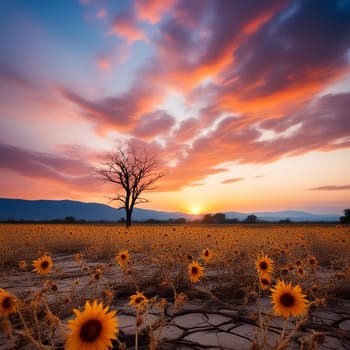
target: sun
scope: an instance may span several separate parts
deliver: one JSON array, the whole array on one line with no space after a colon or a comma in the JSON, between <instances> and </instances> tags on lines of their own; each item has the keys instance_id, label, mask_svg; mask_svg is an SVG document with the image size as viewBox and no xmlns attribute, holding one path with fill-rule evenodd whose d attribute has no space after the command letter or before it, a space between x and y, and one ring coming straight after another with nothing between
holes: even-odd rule
<instances>
[{"instance_id":1,"label":"sun","mask_svg":"<svg viewBox=\"0 0 350 350\"><path fill-rule=\"evenodd\" d=\"M197 206L192 206L190 210L191 214L196 215L200 214L201 211L199 207Z\"/></svg>"}]
</instances>

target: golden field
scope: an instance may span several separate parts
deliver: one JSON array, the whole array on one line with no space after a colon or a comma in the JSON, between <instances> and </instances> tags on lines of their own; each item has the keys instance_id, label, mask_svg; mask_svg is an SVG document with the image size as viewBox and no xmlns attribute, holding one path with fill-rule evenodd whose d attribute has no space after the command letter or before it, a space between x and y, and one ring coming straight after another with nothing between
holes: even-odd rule
<instances>
[{"instance_id":1,"label":"golden field","mask_svg":"<svg viewBox=\"0 0 350 350\"><path fill-rule=\"evenodd\" d=\"M3 335L0 339L0 349L73 349L78 343L77 339L72 340L74 316L81 335L83 327L79 323L88 302L86 314L113 329L110 333L96 332L94 337L87 338L85 350L122 349L180 349L186 342L176 344L161 337L161 333L175 316L195 305L204 312L220 307L239 311L256 329L248 348L254 349L311 348L306 344L323 344L322 329L309 329L305 325L311 322L312 313L323 309L330 310L344 302L347 306L350 294L350 227L337 225L274 225L270 224L252 225L178 225L135 225L128 229L115 225L21 224L0 224L0 318ZM297 304L281 306L278 300L273 304L273 292L282 293L281 281L294 288L284 292ZM135 318L135 334L127 336L123 328L123 314ZM272 319L278 319L282 326L276 326L278 336L270 339L270 324ZM350 340L348 335L339 328L339 334L334 335L346 347ZM93 316L95 301L110 309L96 311L99 316ZM298 341L297 333L304 329L304 342ZM269 265L265 272L262 267L265 263Z\"/></svg>"}]
</instances>

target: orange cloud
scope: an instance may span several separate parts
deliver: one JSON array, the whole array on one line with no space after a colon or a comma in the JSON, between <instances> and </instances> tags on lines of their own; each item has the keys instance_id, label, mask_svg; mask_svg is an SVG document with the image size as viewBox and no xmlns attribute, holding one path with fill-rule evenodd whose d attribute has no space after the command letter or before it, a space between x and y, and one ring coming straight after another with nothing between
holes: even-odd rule
<instances>
[{"instance_id":1,"label":"orange cloud","mask_svg":"<svg viewBox=\"0 0 350 350\"><path fill-rule=\"evenodd\" d=\"M226 69L235 64L234 53L245 39L257 31L281 8L285 2L281 2L277 5L271 5L254 10L246 10L239 19L241 27L236 25L229 31L221 25L221 21L232 23L232 18L228 15L229 11L219 3L215 3L218 16L208 29L208 24L199 17L205 18L206 11L204 6L198 6L199 14L195 11L184 14L185 8L175 8L173 17L161 25L160 35L155 38L154 42L158 51L157 55L150 65L146 66L142 72L146 79L150 79L160 84L167 85L186 94L205 80L209 78L221 84L225 81ZM198 23L199 27L193 30L193 23ZM232 2L232 9L237 6ZM225 15L223 19L218 15Z\"/></svg>"},{"instance_id":2,"label":"orange cloud","mask_svg":"<svg viewBox=\"0 0 350 350\"><path fill-rule=\"evenodd\" d=\"M202 136L197 137L192 143L191 147L178 151L182 156L178 158L178 162L170 174L165 188L177 190L182 187L204 180L207 176L221 172L226 171L222 164L233 162L240 163L269 163L285 157L300 155L312 151L326 151L337 148L348 148L350 144L348 139L350 127L348 115L348 103L350 93L345 94L330 94L308 102L299 112L279 118L269 120L261 123L264 129L276 131L277 137L260 141L261 132L252 125L240 121L245 118L227 117L218 124L215 129ZM296 125L300 126L291 135L278 136L278 133ZM186 169L185 174L181 169Z\"/></svg>"},{"instance_id":3,"label":"orange cloud","mask_svg":"<svg viewBox=\"0 0 350 350\"><path fill-rule=\"evenodd\" d=\"M101 57L97 58L96 62L98 69L103 71L108 70L111 68L112 63L110 59L106 57Z\"/></svg>"},{"instance_id":4,"label":"orange cloud","mask_svg":"<svg viewBox=\"0 0 350 350\"><path fill-rule=\"evenodd\" d=\"M314 70L304 71L301 80L292 81L281 89L271 90L270 94L247 98L251 94L252 86L243 87L239 89L232 88L228 85L227 87L223 86L221 91L213 86L213 88L220 92L216 98L218 105L221 109L236 111L242 113L265 113L270 116L270 113L279 114L288 111L291 107L295 107L295 101L298 100L300 105L303 101L307 101L313 96L321 91L327 85L335 81L348 70L343 68L333 70L331 75L329 70L326 67L324 70L320 69Z\"/></svg>"},{"instance_id":5,"label":"orange cloud","mask_svg":"<svg viewBox=\"0 0 350 350\"><path fill-rule=\"evenodd\" d=\"M181 143L192 140L194 138L201 132L203 125L199 119L191 118L183 121L182 121L180 125L175 131L174 139L178 142Z\"/></svg>"},{"instance_id":6,"label":"orange cloud","mask_svg":"<svg viewBox=\"0 0 350 350\"><path fill-rule=\"evenodd\" d=\"M214 52L208 52L194 73L194 78L197 83L207 77L216 77L220 83L223 79L218 77L218 74L224 70L229 65L235 63L233 54L240 46L245 39L247 35L251 35L260 29L260 27L270 20L273 15L284 5L285 1L281 1L280 3L274 6L264 9L260 12L254 13L251 18L247 18L242 27L238 29L236 33L229 39L225 43L220 49Z\"/></svg>"},{"instance_id":7,"label":"orange cloud","mask_svg":"<svg viewBox=\"0 0 350 350\"><path fill-rule=\"evenodd\" d=\"M146 36L143 30L140 29L137 23L137 19L135 15L132 10L128 10L117 15L114 19L112 25L112 31L125 39L130 43L139 40L145 40Z\"/></svg>"},{"instance_id":8,"label":"orange cloud","mask_svg":"<svg viewBox=\"0 0 350 350\"><path fill-rule=\"evenodd\" d=\"M135 7L139 20L147 21L154 24L160 21L164 13L171 11L173 6L176 2L176 0L135 0Z\"/></svg>"}]
</instances>

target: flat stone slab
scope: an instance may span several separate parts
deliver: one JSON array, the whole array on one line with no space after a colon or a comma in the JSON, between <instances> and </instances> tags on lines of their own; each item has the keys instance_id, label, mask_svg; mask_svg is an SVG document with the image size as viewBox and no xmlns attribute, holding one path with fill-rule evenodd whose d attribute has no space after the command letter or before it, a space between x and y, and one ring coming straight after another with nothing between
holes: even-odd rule
<instances>
[{"instance_id":1,"label":"flat stone slab","mask_svg":"<svg viewBox=\"0 0 350 350\"><path fill-rule=\"evenodd\" d=\"M238 349L238 348L243 349L248 349L251 345L251 341L244 338L245 337L224 332L219 332L215 331L207 332L198 332L192 333L185 337L184 336L184 340L200 346L228 349L232 349L233 346Z\"/></svg>"}]
</instances>

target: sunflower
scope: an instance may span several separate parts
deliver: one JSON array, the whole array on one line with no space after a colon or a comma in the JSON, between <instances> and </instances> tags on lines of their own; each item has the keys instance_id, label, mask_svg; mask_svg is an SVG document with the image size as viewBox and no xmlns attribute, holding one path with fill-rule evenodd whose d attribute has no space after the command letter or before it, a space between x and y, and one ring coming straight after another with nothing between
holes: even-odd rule
<instances>
[{"instance_id":1,"label":"sunflower","mask_svg":"<svg viewBox=\"0 0 350 350\"><path fill-rule=\"evenodd\" d=\"M213 255L212 251L207 248L205 248L204 250L203 248L202 254L203 260L207 263L212 259Z\"/></svg>"},{"instance_id":2,"label":"sunflower","mask_svg":"<svg viewBox=\"0 0 350 350\"><path fill-rule=\"evenodd\" d=\"M33 271L38 273L39 274L43 275L48 274L53 266L54 265L51 257L47 254L45 254L45 255L38 259L34 260L32 264L35 268Z\"/></svg>"},{"instance_id":3,"label":"sunflower","mask_svg":"<svg viewBox=\"0 0 350 350\"><path fill-rule=\"evenodd\" d=\"M116 257L116 260L118 264L122 267L124 267L127 263L129 259L129 254L128 250L121 250Z\"/></svg>"},{"instance_id":4,"label":"sunflower","mask_svg":"<svg viewBox=\"0 0 350 350\"><path fill-rule=\"evenodd\" d=\"M175 308L180 308L185 305L188 299L187 295L182 292L180 292L180 293L176 295L175 304Z\"/></svg>"},{"instance_id":5,"label":"sunflower","mask_svg":"<svg viewBox=\"0 0 350 350\"><path fill-rule=\"evenodd\" d=\"M284 276L289 274L289 270L288 267L282 267L280 271L281 275L285 275Z\"/></svg>"},{"instance_id":6,"label":"sunflower","mask_svg":"<svg viewBox=\"0 0 350 350\"><path fill-rule=\"evenodd\" d=\"M130 296L130 300L129 303L130 305L138 308L141 307L145 306L149 301L145 295L141 292L137 292L136 294Z\"/></svg>"},{"instance_id":7,"label":"sunflower","mask_svg":"<svg viewBox=\"0 0 350 350\"><path fill-rule=\"evenodd\" d=\"M27 268L27 264L25 260L21 260L18 265L20 269L25 270Z\"/></svg>"},{"instance_id":8,"label":"sunflower","mask_svg":"<svg viewBox=\"0 0 350 350\"><path fill-rule=\"evenodd\" d=\"M76 319L68 321L68 326L71 331L66 341L65 350L74 350L78 349L89 350L105 350L112 347L111 339L117 339L118 327L118 320L115 315L116 311L107 312L110 306L103 308L103 304L99 302L99 305L96 300L91 304L86 300L85 309L82 313L78 309L73 309Z\"/></svg>"},{"instance_id":9,"label":"sunflower","mask_svg":"<svg viewBox=\"0 0 350 350\"><path fill-rule=\"evenodd\" d=\"M307 310L307 304L306 295L302 293L302 291L299 285L292 287L291 283L287 284L283 281L279 281L275 287L271 289L272 293L272 298L273 308L276 315L284 317L286 319L292 316L306 315Z\"/></svg>"},{"instance_id":10,"label":"sunflower","mask_svg":"<svg viewBox=\"0 0 350 350\"><path fill-rule=\"evenodd\" d=\"M271 277L269 275L265 274L266 275L261 275L259 278L259 285L261 290L264 290L269 288L271 284Z\"/></svg>"},{"instance_id":11,"label":"sunflower","mask_svg":"<svg viewBox=\"0 0 350 350\"><path fill-rule=\"evenodd\" d=\"M10 314L16 312L17 307L16 306L16 298L12 295L3 289L0 288L0 316L6 317Z\"/></svg>"},{"instance_id":12,"label":"sunflower","mask_svg":"<svg viewBox=\"0 0 350 350\"><path fill-rule=\"evenodd\" d=\"M262 256L257 259L255 265L256 263L256 268L259 275L264 275L268 274L269 275L272 273L273 269L273 260L271 259L266 255L264 256Z\"/></svg>"},{"instance_id":13,"label":"sunflower","mask_svg":"<svg viewBox=\"0 0 350 350\"><path fill-rule=\"evenodd\" d=\"M194 261L192 261L188 266L188 272L190 281L194 283L199 281L200 277L204 275L204 269L198 262Z\"/></svg>"},{"instance_id":14,"label":"sunflower","mask_svg":"<svg viewBox=\"0 0 350 350\"><path fill-rule=\"evenodd\" d=\"M297 271L298 275L300 278L304 278L305 276L305 272L302 266L301 266L299 267L298 267Z\"/></svg>"},{"instance_id":15,"label":"sunflower","mask_svg":"<svg viewBox=\"0 0 350 350\"><path fill-rule=\"evenodd\" d=\"M317 258L315 256L311 256L308 258L308 262L311 267L314 268L317 266Z\"/></svg>"}]
</instances>

